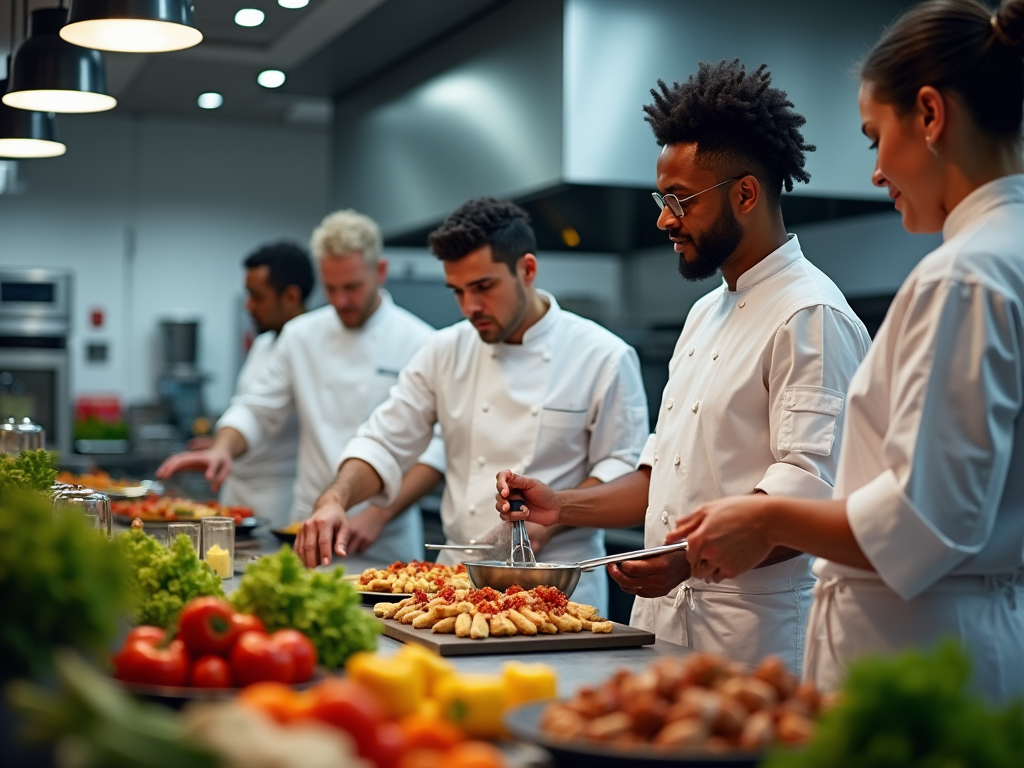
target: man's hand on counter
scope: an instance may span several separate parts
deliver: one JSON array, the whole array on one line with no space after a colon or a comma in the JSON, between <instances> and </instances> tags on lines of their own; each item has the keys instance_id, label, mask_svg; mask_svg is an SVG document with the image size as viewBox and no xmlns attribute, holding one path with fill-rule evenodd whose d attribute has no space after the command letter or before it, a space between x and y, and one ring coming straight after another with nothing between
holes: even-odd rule
<instances>
[{"instance_id":1,"label":"man's hand on counter","mask_svg":"<svg viewBox=\"0 0 1024 768\"><path fill-rule=\"evenodd\" d=\"M607 566L609 574L626 593L647 598L662 597L690 577L690 566L685 551L679 551L640 560L628 561Z\"/></svg>"},{"instance_id":2,"label":"man's hand on counter","mask_svg":"<svg viewBox=\"0 0 1024 768\"><path fill-rule=\"evenodd\" d=\"M173 455L166 459L156 471L156 478L164 480L183 470L196 470L203 471L205 479L211 484L212 489L216 492L232 470L232 455L224 449L215 445L207 450L189 451Z\"/></svg>"},{"instance_id":3,"label":"man's hand on counter","mask_svg":"<svg viewBox=\"0 0 1024 768\"><path fill-rule=\"evenodd\" d=\"M501 470L496 477L496 508L504 521L527 520L545 526L551 526L558 522L560 511L560 504L554 491L547 485L533 478L516 474L508 470ZM515 491L525 501L522 510L512 512L508 498Z\"/></svg>"},{"instance_id":4,"label":"man's hand on counter","mask_svg":"<svg viewBox=\"0 0 1024 768\"><path fill-rule=\"evenodd\" d=\"M329 565L332 558L332 549L338 555L343 557L347 555L351 531L350 524L344 508L332 491L328 490L316 502L313 513L302 525L293 546L294 550L303 561L307 567L312 568L318 565Z\"/></svg>"}]
</instances>

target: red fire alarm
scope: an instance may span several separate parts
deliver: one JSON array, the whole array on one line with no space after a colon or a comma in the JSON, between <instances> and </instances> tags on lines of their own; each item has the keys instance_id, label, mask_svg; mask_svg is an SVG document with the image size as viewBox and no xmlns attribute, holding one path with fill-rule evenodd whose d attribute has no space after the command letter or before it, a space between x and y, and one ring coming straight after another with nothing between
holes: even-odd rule
<instances>
[{"instance_id":1,"label":"red fire alarm","mask_svg":"<svg viewBox=\"0 0 1024 768\"><path fill-rule=\"evenodd\" d=\"M104 321L104 310L101 308L94 308L90 310L90 322L92 327L97 328L102 328Z\"/></svg>"}]
</instances>

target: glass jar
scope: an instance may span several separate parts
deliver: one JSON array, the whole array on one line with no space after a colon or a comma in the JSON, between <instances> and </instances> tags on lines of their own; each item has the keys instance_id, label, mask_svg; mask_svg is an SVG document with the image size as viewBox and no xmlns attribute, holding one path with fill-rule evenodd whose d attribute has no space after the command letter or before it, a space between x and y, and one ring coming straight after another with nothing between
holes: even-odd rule
<instances>
[{"instance_id":1,"label":"glass jar","mask_svg":"<svg viewBox=\"0 0 1024 768\"><path fill-rule=\"evenodd\" d=\"M175 523L169 523L167 527L167 544L169 548L172 545L178 535L184 535L188 537L197 555L202 557L200 545L201 528L200 523L192 522L177 522Z\"/></svg>"},{"instance_id":2,"label":"glass jar","mask_svg":"<svg viewBox=\"0 0 1024 768\"><path fill-rule=\"evenodd\" d=\"M233 564L234 556L235 534L234 519L230 517L208 517L201 520L201 541L202 557L222 579L232 579L234 574Z\"/></svg>"},{"instance_id":3,"label":"glass jar","mask_svg":"<svg viewBox=\"0 0 1024 768\"><path fill-rule=\"evenodd\" d=\"M41 426L33 422L28 417L18 420L12 417L0 425L0 452L15 456L23 451L45 449L45 432Z\"/></svg>"},{"instance_id":4,"label":"glass jar","mask_svg":"<svg viewBox=\"0 0 1024 768\"><path fill-rule=\"evenodd\" d=\"M109 538L112 534L112 518L109 498L103 494L82 486L60 491L55 495L53 504L54 514L58 516L65 514L74 513L86 515L91 521L95 515L95 526Z\"/></svg>"}]
</instances>

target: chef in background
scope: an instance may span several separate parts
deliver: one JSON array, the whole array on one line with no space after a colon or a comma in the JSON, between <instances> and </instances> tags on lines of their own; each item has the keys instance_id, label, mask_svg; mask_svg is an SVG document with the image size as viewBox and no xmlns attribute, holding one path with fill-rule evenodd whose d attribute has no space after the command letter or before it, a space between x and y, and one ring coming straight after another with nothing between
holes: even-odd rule
<instances>
[{"instance_id":1,"label":"chef in background","mask_svg":"<svg viewBox=\"0 0 1024 768\"><path fill-rule=\"evenodd\" d=\"M309 255L297 245L284 242L261 247L245 259L246 310L250 313L258 333L253 342L238 377L233 403L246 395L268 363L275 343L285 323L306 312L305 303L311 293L315 280ZM292 414L284 422L279 431L233 462L231 470L220 489L220 502L230 506L239 505L252 508L257 516L269 520L275 528L287 525L291 510L296 470L299 430L297 418Z\"/></svg>"},{"instance_id":2,"label":"chef in background","mask_svg":"<svg viewBox=\"0 0 1024 768\"><path fill-rule=\"evenodd\" d=\"M430 249L443 263L447 283L467 320L435 333L403 371L388 400L377 409L340 454L340 469L333 485L318 499L314 516L305 523L294 546L310 567L350 548L353 524L347 511L366 498L393 506L403 475L427 447L436 423L443 432L446 468L442 520L449 543L466 543L495 535L498 522L492 508L494 474L509 464L537 474L558 488L597 485L632 471L648 429L646 402L636 352L619 338L592 322L561 309L552 295L535 287L539 269L535 235L525 211L507 201L483 198L466 202L429 236ZM604 554L603 532L592 528L529 526L534 551L546 562L571 562ZM600 570L582 576L573 599L607 610L607 581ZM439 562L457 563L466 556L443 552ZM507 558L508 553L495 552L492 557Z\"/></svg>"},{"instance_id":3,"label":"chef in background","mask_svg":"<svg viewBox=\"0 0 1024 768\"><path fill-rule=\"evenodd\" d=\"M807 145L800 130L805 121L762 66L751 73L738 60L702 64L685 83L660 84L645 112L661 150L657 163L657 224L673 243L682 277L692 281L722 276L721 282L691 307L672 357L654 434L647 440L637 471L602 487L554 493L535 479L505 472L498 477L499 495L516 488L525 494L527 509L511 515L548 523L594 524L610 527L644 524L647 547L663 545L675 522L700 504L726 495L830 497L835 479L837 439L846 386L870 345L868 334L835 284L806 258L795 235L787 234L781 207L782 191L810 178L804 168ZM794 671L800 670L813 583L810 558L795 549L781 547L765 553L748 574L709 585L692 577L685 551L609 566L609 573L626 592L636 595L630 624L656 633L659 638L750 664L775 653ZM498 511L510 517L506 496L498 495Z\"/></svg>"},{"instance_id":4,"label":"chef in background","mask_svg":"<svg viewBox=\"0 0 1024 768\"><path fill-rule=\"evenodd\" d=\"M158 477L167 477L183 469L200 469L216 487L230 474L235 459L271 440L294 413L299 423L298 467L290 518L299 522L310 515L315 500L334 478L338 456L359 425L384 401L404 365L430 338L434 329L394 303L383 287L388 272L379 229L373 219L348 209L328 215L312 235L311 246L329 305L297 317L284 327L262 372L219 420L213 445L209 449L173 455L158 469ZM366 505L353 509L351 522L353 549L382 562L423 558L422 520L418 508L409 506L435 484L444 465L439 442L428 439L422 449L433 452L420 465L414 456L407 479L389 500L389 508Z\"/></svg>"}]
</instances>

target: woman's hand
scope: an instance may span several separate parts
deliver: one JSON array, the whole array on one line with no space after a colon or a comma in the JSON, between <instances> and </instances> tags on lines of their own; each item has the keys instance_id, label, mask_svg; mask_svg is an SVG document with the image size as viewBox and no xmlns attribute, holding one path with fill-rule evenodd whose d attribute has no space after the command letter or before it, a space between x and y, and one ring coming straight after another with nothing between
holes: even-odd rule
<instances>
[{"instance_id":1,"label":"woman's hand","mask_svg":"<svg viewBox=\"0 0 1024 768\"><path fill-rule=\"evenodd\" d=\"M733 578L754 568L768 557L774 546L768 535L767 524L772 497L760 494L726 498L700 506L689 515L676 519L676 528L666 536L666 543L675 543L684 539L689 543L685 554L691 566L692 576L710 582L719 582L727 578Z\"/></svg>"}]
</instances>

